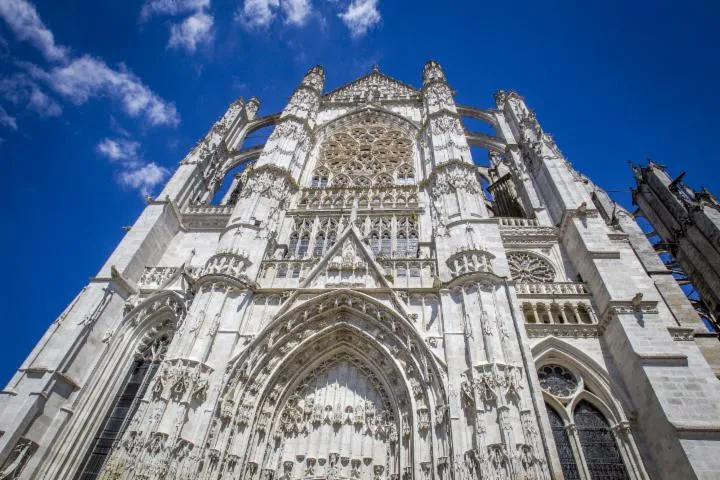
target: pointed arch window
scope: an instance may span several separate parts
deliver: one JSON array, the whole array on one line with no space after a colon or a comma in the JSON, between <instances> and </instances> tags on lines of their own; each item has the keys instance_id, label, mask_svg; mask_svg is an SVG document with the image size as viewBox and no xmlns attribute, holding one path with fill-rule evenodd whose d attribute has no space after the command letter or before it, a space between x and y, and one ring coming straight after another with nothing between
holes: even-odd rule
<instances>
[{"instance_id":1,"label":"pointed arch window","mask_svg":"<svg viewBox=\"0 0 720 480\"><path fill-rule=\"evenodd\" d=\"M299 235L296 233L292 233L288 244L288 249L286 257L289 258L291 257L295 254L299 240Z\"/></svg>"},{"instance_id":2,"label":"pointed arch window","mask_svg":"<svg viewBox=\"0 0 720 480\"><path fill-rule=\"evenodd\" d=\"M308 251L310 239L309 235L310 234L304 233L300 239L298 248L297 252L297 256L300 258L304 258L306 255Z\"/></svg>"},{"instance_id":3,"label":"pointed arch window","mask_svg":"<svg viewBox=\"0 0 720 480\"><path fill-rule=\"evenodd\" d=\"M378 254L380 250L380 236L375 232L374 231L371 235L370 240L370 245L372 250L374 254Z\"/></svg>"},{"instance_id":4,"label":"pointed arch window","mask_svg":"<svg viewBox=\"0 0 720 480\"><path fill-rule=\"evenodd\" d=\"M618 440L625 443L633 441L628 438L617 438L604 414L594 405L587 400L589 392L585 387L582 376L561 365L553 364L545 364L538 368L539 382L545 394L554 398L558 405L573 405L573 400L580 395L585 395L572 409L562 410L563 415L546 403L548 415L564 476L568 480L587 478L594 480L630 480L624 458L619 449ZM634 461L630 455L626 460Z\"/></svg>"},{"instance_id":5,"label":"pointed arch window","mask_svg":"<svg viewBox=\"0 0 720 480\"><path fill-rule=\"evenodd\" d=\"M329 175L326 169L320 168L315 171L311 181L311 186L314 188L327 188L329 181Z\"/></svg>"},{"instance_id":6,"label":"pointed arch window","mask_svg":"<svg viewBox=\"0 0 720 480\"><path fill-rule=\"evenodd\" d=\"M398 257L406 257L408 252L408 243L405 232L398 232L397 243L397 247L396 252Z\"/></svg>"},{"instance_id":7,"label":"pointed arch window","mask_svg":"<svg viewBox=\"0 0 720 480\"><path fill-rule=\"evenodd\" d=\"M546 404L550 424L557 449L561 466L565 480L581 480L580 474L576 463L575 456L563 420L553 408Z\"/></svg>"},{"instance_id":8,"label":"pointed arch window","mask_svg":"<svg viewBox=\"0 0 720 480\"><path fill-rule=\"evenodd\" d=\"M591 478L595 480L621 480L630 479L618 448L613 434L607 421L600 411L588 402L583 400L576 407L573 415L577 432Z\"/></svg>"},{"instance_id":9,"label":"pointed arch window","mask_svg":"<svg viewBox=\"0 0 720 480\"><path fill-rule=\"evenodd\" d=\"M390 233L386 231L382 234L381 238L380 253L384 256L390 256L392 252L392 237Z\"/></svg>"},{"instance_id":10,"label":"pointed arch window","mask_svg":"<svg viewBox=\"0 0 720 480\"><path fill-rule=\"evenodd\" d=\"M319 257L323 255L325 247L325 243L326 241L324 232L319 232L315 239L315 243L313 252L313 256Z\"/></svg>"},{"instance_id":11,"label":"pointed arch window","mask_svg":"<svg viewBox=\"0 0 720 480\"><path fill-rule=\"evenodd\" d=\"M141 357L134 362L127 375L124 384L120 389L107 416L87 453L82 467L78 472L75 480L93 480L97 478L116 441L121 438L130 420L139 406L139 401L144 395L166 353L170 340L168 336L163 336L156 339L149 347L145 349Z\"/></svg>"}]
</instances>

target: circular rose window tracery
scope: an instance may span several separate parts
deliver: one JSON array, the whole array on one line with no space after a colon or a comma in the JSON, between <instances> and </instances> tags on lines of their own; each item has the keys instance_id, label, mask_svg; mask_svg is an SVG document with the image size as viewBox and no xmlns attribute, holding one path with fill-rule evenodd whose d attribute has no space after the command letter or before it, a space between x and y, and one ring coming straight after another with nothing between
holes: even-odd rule
<instances>
[{"instance_id":1,"label":"circular rose window tracery","mask_svg":"<svg viewBox=\"0 0 720 480\"><path fill-rule=\"evenodd\" d=\"M403 180L412 177L412 142L408 135L390 124L380 116L369 114L357 122L331 135L323 144L320 153L319 165L330 171L334 180L330 180L332 185L339 185L337 179L349 176L351 181L349 186L355 185L357 178L372 179L373 184L387 186L387 178L394 178L398 170L402 169ZM368 182L363 180L363 184Z\"/></svg>"},{"instance_id":2,"label":"circular rose window tracery","mask_svg":"<svg viewBox=\"0 0 720 480\"><path fill-rule=\"evenodd\" d=\"M553 364L542 366L538 371L538 376L540 383L542 389L551 394L558 397L570 397L579 389L579 382L576 376L571 372L562 366Z\"/></svg>"},{"instance_id":3,"label":"circular rose window tracery","mask_svg":"<svg viewBox=\"0 0 720 480\"><path fill-rule=\"evenodd\" d=\"M555 273L554 269L549 262L536 255L525 252L509 252L507 258L511 275L515 281L523 283L550 283L554 281L555 277Z\"/></svg>"}]
</instances>

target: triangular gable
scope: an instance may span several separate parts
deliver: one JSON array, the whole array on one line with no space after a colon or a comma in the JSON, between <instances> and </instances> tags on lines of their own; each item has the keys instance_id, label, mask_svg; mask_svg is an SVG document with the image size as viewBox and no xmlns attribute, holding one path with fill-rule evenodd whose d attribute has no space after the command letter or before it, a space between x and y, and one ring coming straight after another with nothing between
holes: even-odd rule
<instances>
[{"instance_id":1,"label":"triangular gable","mask_svg":"<svg viewBox=\"0 0 720 480\"><path fill-rule=\"evenodd\" d=\"M324 95L323 100L333 102L347 102L387 100L397 100L420 99L420 91L408 85L379 72L375 70L370 73L354 81L336 89Z\"/></svg>"},{"instance_id":2,"label":"triangular gable","mask_svg":"<svg viewBox=\"0 0 720 480\"><path fill-rule=\"evenodd\" d=\"M340 236L335 245L330 249L313 269L305 280L300 284L300 288L391 288L382 268L375 260L371 250L361 241L359 233L354 225L350 225Z\"/></svg>"}]
</instances>

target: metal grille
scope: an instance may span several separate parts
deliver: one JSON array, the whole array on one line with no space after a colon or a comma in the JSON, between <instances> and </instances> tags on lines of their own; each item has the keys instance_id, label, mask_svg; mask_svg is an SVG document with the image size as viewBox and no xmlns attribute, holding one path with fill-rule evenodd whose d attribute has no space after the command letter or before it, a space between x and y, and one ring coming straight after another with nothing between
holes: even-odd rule
<instances>
[{"instance_id":1,"label":"metal grille","mask_svg":"<svg viewBox=\"0 0 720 480\"><path fill-rule=\"evenodd\" d=\"M559 457L565 480L581 480L575 458L563 421L556 411L551 407L546 404L546 407Z\"/></svg>"},{"instance_id":2,"label":"metal grille","mask_svg":"<svg viewBox=\"0 0 720 480\"><path fill-rule=\"evenodd\" d=\"M142 398L159 366L159 362L166 351L168 338L162 338L157 340L147 349L143 358L135 362L126 380L125 384L116 397L112 407L103 424L102 428L95 438L86 456L83 468L77 472L76 480L94 480L98 477L107 458L111 452L115 442L121 438L127 423L137 409L138 405L137 399Z\"/></svg>"},{"instance_id":3,"label":"metal grille","mask_svg":"<svg viewBox=\"0 0 720 480\"><path fill-rule=\"evenodd\" d=\"M612 433L606 420L600 412L588 402L582 401L578 405L574 413L574 418L580 442L582 446L590 475L593 480L621 480L630 479Z\"/></svg>"}]
</instances>

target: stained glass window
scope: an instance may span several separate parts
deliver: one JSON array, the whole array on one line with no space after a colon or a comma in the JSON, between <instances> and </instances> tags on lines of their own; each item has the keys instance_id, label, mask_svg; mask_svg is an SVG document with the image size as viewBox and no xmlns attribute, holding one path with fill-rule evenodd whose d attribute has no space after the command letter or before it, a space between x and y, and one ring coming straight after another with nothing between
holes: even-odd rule
<instances>
[{"instance_id":1,"label":"stained glass window","mask_svg":"<svg viewBox=\"0 0 720 480\"><path fill-rule=\"evenodd\" d=\"M607 421L600 411L587 401L581 401L577 406L574 412L575 425L577 429L578 435L592 480L624 480L630 478L616 444L614 436Z\"/></svg>"},{"instance_id":2,"label":"stained glass window","mask_svg":"<svg viewBox=\"0 0 720 480\"><path fill-rule=\"evenodd\" d=\"M561 366L557 365L545 365L538 370L538 376L542 389L553 395L560 397L569 397L577 391L578 387L578 381L573 373Z\"/></svg>"},{"instance_id":3,"label":"stained glass window","mask_svg":"<svg viewBox=\"0 0 720 480\"><path fill-rule=\"evenodd\" d=\"M546 407L559 457L565 480L580 480L580 476L573 451L562 419L559 415L553 408L546 404Z\"/></svg>"},{"instance_id":4,"label":"stained glass window","mask_svg":"<svg viewBox=\"0 0 720 480\"><path fill-rule=\"evenodd\" d=\"M77 480L94 480L98 477L107 458L111 452L115 442L122 437L128 420L132 418L138 406L138 399L142 398L157 370L160 362L164 356L169 340L166 336L156 340L151 346L146 349L142 358L133 364L125 382L115 399L112 407L86 456L83 468L79 471L76 477Z\"/></svg>"}]
</instances>

